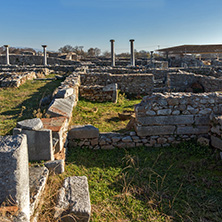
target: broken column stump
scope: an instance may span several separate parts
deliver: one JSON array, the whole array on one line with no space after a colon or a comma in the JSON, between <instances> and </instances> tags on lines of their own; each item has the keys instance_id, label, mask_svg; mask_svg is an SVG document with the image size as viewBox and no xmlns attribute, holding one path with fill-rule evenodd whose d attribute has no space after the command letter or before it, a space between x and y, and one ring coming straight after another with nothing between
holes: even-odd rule
<instances>
[{"instance_id":1,"label":"broken column stump","mask_svg":"<svg viewBox=\"0 0 222 222\"><path fill-rule=\"evenodd\" d=\"M90 218L91 210L89 191L87 177L85 176L72 176L74 177L69 177L64 180L64 183L62 188L60 189L57 204L55 209L55 213L54 218L59 219L64 222L76 221L79 222L88 222Z\"/></svg>"}]
</instances>

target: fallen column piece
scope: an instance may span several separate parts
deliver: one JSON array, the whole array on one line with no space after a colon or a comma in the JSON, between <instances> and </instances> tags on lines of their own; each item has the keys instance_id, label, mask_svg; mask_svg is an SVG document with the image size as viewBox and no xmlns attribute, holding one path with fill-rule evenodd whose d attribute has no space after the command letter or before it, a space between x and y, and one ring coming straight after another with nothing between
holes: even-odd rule
<instances>
[{"instance_id":1,"label":"fallen column piece","mask_svg":"<svg viewBox=\"0 0 222 222\"><path fill-rule=\"evenodd\" d=\"M85 176L72 176L74 177L69 177L64 180L64 183L62 188L60 189L56 208L55 209L55 214L54 216L55 218L65 222L73 221L82 222L88 222L90 218L91 210L89 191L87 177Z\"/></svg>"},{"instance_id":2,"label":"fallen column piece","mask_svg":"<svg viewBox=\"0 0 222 222\"><path fill-rule=\"evenodd\" d=\"M19 214L22 215L22 221L29 221L30 208L30 204L29 180L28 155L27 146L27 139L26 135L22 134L23 135L0 137L0 197L0 206L17 206Z\"/></svg>"}]
</instances>

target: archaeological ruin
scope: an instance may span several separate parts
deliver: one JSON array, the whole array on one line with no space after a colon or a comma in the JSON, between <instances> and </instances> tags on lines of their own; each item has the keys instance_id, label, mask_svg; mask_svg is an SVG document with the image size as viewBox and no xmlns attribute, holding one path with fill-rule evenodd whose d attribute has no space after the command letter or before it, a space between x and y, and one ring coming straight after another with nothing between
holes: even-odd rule
<instances>
[{"instance_id":1,"label":"archaeological ruin","mask_svg":"<svg viewBox=\"0 0 222 222\"><path fill-rule=\"evenodd\" d=\"M29 80L47 79L50 73L56 73L58 79L63 78L60 86L54 91L45 116L41 118L36 118L19 121L13 131L13 135L0 136L0 209L7 211L7 207L16 206L16 213L10 221L38 221L39 210L42 201L44 188L51 173L60 174L64 173L67 150L77 147L87 148L95 150L102 149L110 150L119 148L154 147L168 146L192 139L200 142L222 152L222 67L218 60L218 65L206 65L198 59L184 57L178 63L178 58L169 59L169 55L180 49L163 50L168 58L158 62L152 57L145 63L134 56L134 40L130 39L130 59L126 61L116 60L114 45L115 40L111 39L111 58L107 60L99 60L84 62L51 57L47 57L47 45L43 45L43 55L9 55L9 46L5 44L6 54L0 56L0 87L6 90L9 86L17 88ZM131 119L131 129L124 133L114 132L102 132L90 123L86 125L70 125L72 114L80 97L90 101L117 103L119 91L130 97L136 96L141 98L141 102L134 107L134 115ZM78 221L89 221L91 213L90 195L86 176L69 177L65 179L63 186L59 191L58 200L55 212L55 219L69 221L69 215L75 215ZM29 167L29 161L42 162L41 167ZM184 66L170 66L177 63ZM202 54L199 50L194 52Z\"/></svg>"}]
</instances>

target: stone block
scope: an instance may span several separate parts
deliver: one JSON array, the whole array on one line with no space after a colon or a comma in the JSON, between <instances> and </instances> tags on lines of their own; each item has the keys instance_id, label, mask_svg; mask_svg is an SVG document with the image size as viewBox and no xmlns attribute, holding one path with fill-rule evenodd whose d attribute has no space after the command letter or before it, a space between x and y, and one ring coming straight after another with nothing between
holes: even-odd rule
<instances>
[{"instance_id":1,"label":"stone block","mask_svg":"<svg viewBox=\"0 0 222 222\"><path fill-rule=\"evenodd\" d=\"M74 217L76 222L88 222L90 218L91 210L89 191L87 177L83 176L72 176L74 177L69 177L64 180L64 182L63 187L59 190L59 194L57 204L55 209L55 213L54 217L56 218L60 218L62 221L66 222L73 221Z\"/></svg>"},{"instance_id":2,"label":"stone block","mask_svg":"<svg viewBox=\"0 0 222 222\"><path fill-rule=\"evenodd\" d=\"M211 135L211 145L215 148L222 150L222 139L219 138Z\"/></svg>"},{"instance_id":3,"label":"stone block","mask_svg":"<svg viewBox=\"0 0 222 222\"><path fill-rule=\"evenodd\" d=\"M195 116L194 120L194 124L197 125L209 125L210 123L210 119L209 115L205 115L203 116Z\"/></svg>"},{"instance_id":4,"label":"stone block","mask_svg":"<svg viewBox=\"0 0 222 222\"><path fill-rule=\"evenodd\" d=\"M194 126L179 126L177 129L175 134L187 134L185 135L194 134L207 134L209 132L210 128L209 126L198 126L192 127Z\"/></svg>"},{"instance_id":5,"label":"stone block","mask_svg":"<svg viewBox=\"0 0 222 222\"><path fill-rule=\"evenodd\" d=\"M137 135L141 137L149 136L154 135L167 135L174 134L176 127L174 126L138 126L137 124L136 129Z\"/></svg>"},{"instance_id":6,"label":"stone block","mask_svg":"<svg viewBox=\"0 0 222 222\"><path fill-rule=\"evenodd\" d=\"M48 179L49 171L47 168L37 166L39 167L30 167L29 170L29 178L30 196L30 214L31 218L35 216L34 214L36 209L40 207L41 198L44 191L47 180Z\"/></svg>"},{"instance_id":7,"label":"stone block","mask_svg":"<svg viewBox=\"0 0 222 222\"><path fill-rule=\"evenodd\" d=\"M56 97L57 98L66 98L72 95L73 95L74 91L74 89L72 88L65 88L67 89L62 89L57 92Z\"/></svg>"},{"instance_id":8,"label":"stone block","mask_svg":"<svg viewBox=\"0 0 222 222\"><path fill-rule=\"evenodd\" d=\"M0 197L0 206L4 201L7 205L11 205L11 203L18 206L20 212L24 214L28 222L30 217L30 205L29 179L28 159L27 138L25 135L21 134L22 135L0 137Z\"/></svg>"},{"instance_id":9,"label":"stone block","mask_svg":"<svg viewBox=\"0 0 222 222\"><path fill-rule=\"evenodd\" d=\"M94 138L98 138L99 136L99 129L91 125L75 125L77 126L72 126L70 131L68 133L68 138L69 140L76 139L83 139Z\"/></svg>"},{"instance_id":10,"label":"stone block","mask_svg":"<svg viewBox=\"0 0 222 222\"><path fill-rule=\"evenodd\" d=\"M177 115L179 116L174 115L172 116L164 116L142 117L137 117L137 123L143 126L156 125L161 125L159 126L166 125L192 125L194 122L194 116L192 115Z\"/></svg>"},{"instance_id":11,"label":"stone block","mask_svg":"<svg viewBox=\"0 0 222 222\"><path fill-rule=\"evenodd\" d=\"M106 91L104 92L109 91L116 91L118 88L117 84L115 83L107 85L104 87L103 86L103 91Z\"/></svg>"},{"instance_id":12,"label":"stone block","mask_svg":"<svg viewBox=\"0 0 222 222\"><path fill-rule=\"evenodd\" d=\"M201 145L205 146L209 146L210 140L204 137L199 137L201 138L198 138L197 143L198 141Z\"/></svg>"},{"instance_id":13,"label":"stone block","mask_svg":"<svg viewBox=\"0 0 222 222\"><path fill-rule=\"evenodd\" d=\"M59 140L58 143L55 148L55 153L56 153L62 150L64 146L64 142L66 138L66 132L68 129L68 119L65 117L55 117L51 118L43 118L41 119L43 123L43 127L44 129L48 129L52 130L52 137Z\"/></svg>"},{"instance_id":14,"label":"stone block","mask_svg":"<svg viewBox=\"0 0 222 222\"><path fill-rule=\"evenodd\" d=\"M44 164L47 169L48 167L49 172L55 174L62 174L64 171L64 166L65 164L63 159L61 160L56 160L48 162L47 162Z\"/></svg>"},{"instance_id":15,"label":"stone block","mask_svg":"<svg viewBox=\"0 0 222 222\"><path fill-rule=\"evenodd\" d=\"M47 113L48 114L52 117L56 117L63 116L69 118L71 118L72 114L72 111L74 106L76 102L75 101L76 96L74 95L72 95L68 97L63 99L55 99L52 101L48 110Z\"/></svg>"},{"instance_id":16,"label":"stone block","mask_svg":"<svg viewBox=\"0 0 222 222\"><path fill-rule=\"evenodd\" d=\"M29 119L18 122L17 123L17 127L22 129L29 130L39 130L43 128L43 124L41 120L42 119L36 118L32 118L34 119Z\"/></svg>"},{"instance_id":17,"label":"stone block","mask_svg":"<svg viewBox=\"0 0 222 222\"><path fill-rule=\"evenodd\" d=\"M44 129L36 131L28 130L22 130L22 132L21 133L26 135L27 137L28 149L28 153L29 161L33 161L50 160L54 160L53 144L52 139L52 131L47 129Z\"/></svg>"}]
</instances>

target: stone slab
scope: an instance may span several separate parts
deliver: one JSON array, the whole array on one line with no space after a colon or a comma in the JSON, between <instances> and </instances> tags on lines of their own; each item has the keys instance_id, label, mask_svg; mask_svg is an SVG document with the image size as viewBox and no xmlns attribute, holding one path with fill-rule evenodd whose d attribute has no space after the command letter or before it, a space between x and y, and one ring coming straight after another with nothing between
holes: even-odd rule
<instances>
[{"instance_id":1,"label":"stone slab","mask_svg":"<svg viewBox=\"0 0 222 222\"><path fill-rule=\"evenodd\" d=\"M17 123L17 127L22 129L31 130L39 130L43 128L43 124L41 120L42 119L36 118L32 118L34 119L29 119L18 122Z\"/></svg>"},{"instance_id":2,"label":"stone slab","mask_svg":"<svg viewBox=\"0 0 222 222\"><path fill-rule=\"evenodd\" d=\"M176 127L174 126L138 126L137 124L136 129L137 135L142 137L156 135L167 135L174 134Z\"/></svg>"},{"instance_id":3,"label":"stone slab","mask_svg":"<svg viewBox=\"0 0 222 222\"><path fill-rule=\"evenodd\" d=\"M63 117L71 118L72 114L73 106L74 108L76 96L74 95L72 95L68 97L63 99L55 99L52 101L48 110L47 113L48 114L52 117L65 116Z\"/></svg>"},{"instance_id":4,"label":"stone slab","mask_svg":"<svg viewBox=\"0 0 222 222\"><path fill-rule=\"evenodd\" d=\"M59 194L57 204L55 210L55 218L61 218L61 220L66 222L73 221L73 216L75 219L75 221L80 222L88 222L90 218L91 210L89 191L87 177L85 176L72 176L74 177L69 177L64 180L64 182L63 187L59 190Z\"/></svg>"},{"instance_id":5,"label":"stone slab","mask_svg":"<svg viewBox=\"0 0 222 222\"><path fill-rule=\"evenodd\" d=\"M198 126L192 127L194 126L179 126L176 131L175 134L184 134L188 135L193 134L207 134L209 132L210 128L209 126Z\"/></svg>"},{"instance_id":6,"label":"stone slab","mask_svg":"<svg viewBox=\"0 0 222 222\"><path fill-rule=\"evenodd\" d=\"M4 201L8 206L11 203L18 206L20 212L24 214L28 222L29 220L30 209L29 202L29 179L28 158L27 139L26 135L22 134L21 135L0 137L0 206Z\"/></svg>"},{"instance_id":7,"label":"stone slab","mask_svg":"<svg viewBox=\"0 0 222 222\"><path fill-rule=\"evenodd\" d=\"M206 115L202 116L195 116L194 123L196 125L209 125L210 123L210 119L209 115Z\"/></svg>"},{"instance_id":8,"label":"stone slab","mask_svg":"<svg viewBox=\"0 0 222 222\"><path fill-rule=\"evenodd\" d=\"M72 140L73 139L81 139L94 138L98 138L99 136L99 129L91 125L77 125L75 126L71 126L71 129L68 134L68 139Z\"/></svg>"},{"instance_id":9,"label":"stone slab","mask_svg":"<svg viewBox=\"0 0 222 222\"><path fill-rule=\"evenodd\" d=\"M38 208L41 201L42 194L43 194L48 177L49 173L49 171L46 167L42 167L38 166L36 167L30 167L29 170L29 178L30 196L30 217L33 217L36 209Z\"/></svg>"},{"instance_id":10,"label":"stone slab","mask_svg":"<svg viewBox=\"0 0 222 222\"><path fill-rule=\"evenodd\" d=\"M57 92L56 97L57 98L66 98L70 96L74 93L74 89L72 88L65 88L67 89L62 89Z\"/></svg>"},{"instance_id":11,"label":"stone slab","mask_svg":"<svg viewBox=\"0 0 222 222\"><path fill-rule=\"evenodd\" d=\"M52 139L52 131L47 129L44 129L36 131L28 130L22 130L22 132L20 133L27 135L28 151L29 161L33 161L50 160L54 160L53 144Z\"/></svg>"},{"instance_id":12,"label":"stone slab","mask_svg":"<svg viewBox=\"0 0 222 222\"><path fill-rule=\"evenodd\" d=\"M211 145L215 148L222 150L222 139L219 138L211 135Z\"/></svg>"},{"instance_id":13,"label":"stone slab","mask_svg":"<svg viewBox=\"0 0 222 222\"><path fill-rule=\"evenodd\" d=\"M188 125L186 124L191 125L194 123L194 116L192 115L177 115L179 116L174 115L172 116L155 116L149 117L151 116L143 117L137 117L136 119L137 123L143 125L143 126L156 125Z\"/></svg>"}]
</instances>

